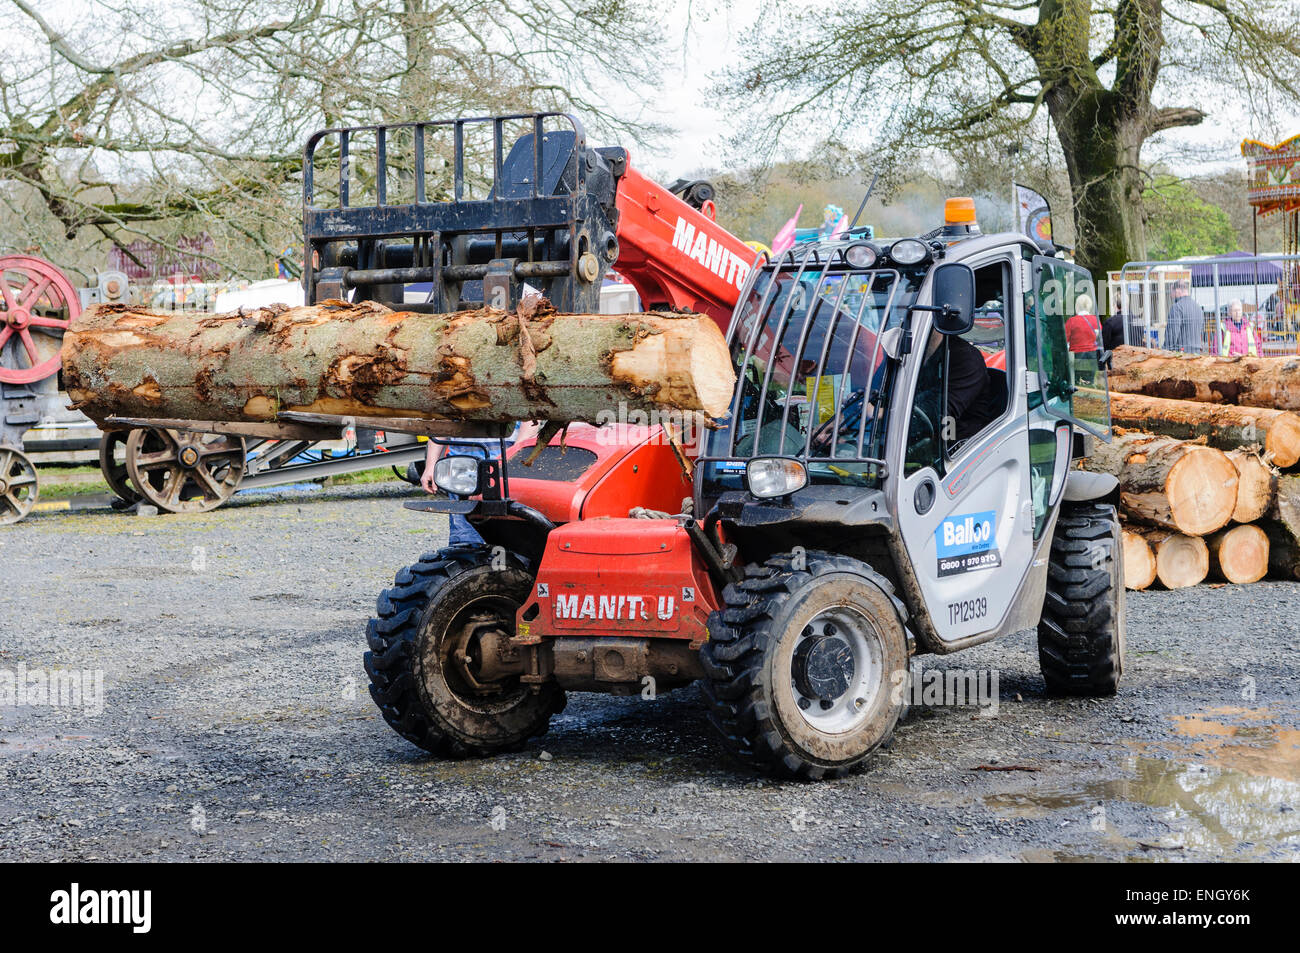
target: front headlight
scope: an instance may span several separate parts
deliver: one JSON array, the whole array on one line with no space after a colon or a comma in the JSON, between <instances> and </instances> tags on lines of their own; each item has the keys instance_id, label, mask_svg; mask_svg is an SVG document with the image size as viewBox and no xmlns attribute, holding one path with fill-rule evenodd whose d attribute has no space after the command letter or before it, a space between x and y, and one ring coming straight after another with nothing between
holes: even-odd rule
<instances>
[{"instance_id":1,"label":"front headlight","mask_svg":"<svg viewBox=\"0 0 1300 953\"><path fill-rule=\"evenodd\" d=\"M898 264L906 265L918 264L930 258L931 250L926 243L917 239L902 239L895 242L889 250L889 257Z\"/></svg>"},{"instance_id":2,"label":"front headlight","mask_svg":"<svg viewBox=\"0 0 1300 953\"><path fill-rule=\"evenodd\" d=\"M877 249L868 243L859 243L847 247L844 252L845 260L852 266L858 268L870 268L875 265L879 257Z\"/></svg>"},{"instance_id":3,"label":"front headlight","mask_svg":"<svg viewBox=\"0 0 1300 953\"><path fill-rule=\"evenodd\" d=\"M479 472L480 458L466 455L444 456L434 463L434 481L437 486L447 492L463 496L473 496L481 491Z\"/></svg>"},{"instance_id":4,"label":"front headlight","mask_svg":"<svg viewBox=\"0 0 1300 953\"><path fill-rule=\"evenodd\" d=\"M747 485L751 494L763 499L784 496L803 488L808 482L807 470L801 462L791 459L774 457L750 459L746 468Z\"/></svg>"}]
</instances>

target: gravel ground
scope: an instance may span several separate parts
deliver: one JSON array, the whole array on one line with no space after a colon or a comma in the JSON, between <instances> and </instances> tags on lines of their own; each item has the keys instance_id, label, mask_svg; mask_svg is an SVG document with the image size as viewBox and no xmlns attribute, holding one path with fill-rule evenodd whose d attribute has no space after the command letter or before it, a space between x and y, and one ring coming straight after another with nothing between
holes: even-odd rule
<instances>
[{"instance_id":1,"label":"gravel ground","mask_svg":"<svg viewBox=\"0 0 1300 953\"><path fill-rule=\"evenodd\" d=\"M403 510L400 500L419 493L397 482L327 491L248 495L201 517L135 517L102 511L44 514L0 530L0 676L57 669L103 671L102 708L0 705L0 860L93 859L206 860L587 859L1115 860L1300 859L1300 657L1296 644L1300 584L1276 583L1129 594L1129 664L1120 696L1100 701L1045 698L1032 639L1014 638L925 663L929 668L999 671L998 709L915 707L867 770L838 782L781 784L747 773L722 757L694 688L648 700L574 694L547 734L520 754L462 762L432 760L389 730L368 698L360 658L375 597L397 569L446 539L445 518Z\"/></svg>"}]
</instances>

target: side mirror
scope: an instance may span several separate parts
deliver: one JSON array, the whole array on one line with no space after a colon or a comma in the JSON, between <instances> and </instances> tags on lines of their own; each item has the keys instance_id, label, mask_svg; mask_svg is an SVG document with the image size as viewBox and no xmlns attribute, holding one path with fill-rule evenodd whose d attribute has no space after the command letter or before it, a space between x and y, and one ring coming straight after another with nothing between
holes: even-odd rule
<instances>
[{"instance_id":1,"label":"side mirror","mask_svg":"<svg viewBox=\"0 0 1300 953\"><path fill-rule=\"evenodd\" d=\"M959 335L968 332L973 327L973 313L975 293L975 280L973 271L970 266L960 262L946 262L935 266L932 277L932 300L934 315L934 329L944 335Z\"/></svg>"}]
</instances>

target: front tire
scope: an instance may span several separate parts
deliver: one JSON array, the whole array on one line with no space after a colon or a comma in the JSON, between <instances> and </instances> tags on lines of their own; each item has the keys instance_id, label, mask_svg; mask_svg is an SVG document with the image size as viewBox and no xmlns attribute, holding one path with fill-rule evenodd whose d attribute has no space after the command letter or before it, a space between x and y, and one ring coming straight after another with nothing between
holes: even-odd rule
<instances>
[{"instance_id":1,"label":"front tire","mask_svg":"<svg viewBox=\"0 0 1300 953\"><path fill-rule=\"evenodd\" d=\"M899 686L908 666L908 638L902 621L906 615L889 582L864 562L824 552L775 556L761 566L748 566L745 580L724 589L726 608L709 616L709 641L702 647L703 692L710 707L710 719L731 753L750 766L778 776L811 780L845 775L890 737L905 705Z\"/></svg>"},{"instance_id":2,"label":"front tire","mask_svg":"<svg viewBox=\"0 0 1300 953\"><path fill-rule=\"evenodd\" d=\"M1040 667L1049 693L1061 695L1107 696L1116 694L1124 665L1126 617L1122 536L1116 507L1097 503L1064 503L1059 514L1052 543L1044 605L1038 628Z\"/></svg>"},{"instance_id":3,"label":"front tire","mask_svg":"<svg viewBox=\"0 0 1300 953\"><path fill-rule=\"evenodd\" d=\"M430 753L454 758L517 750L531 737L545 733L550 717L564 708L564 692L554 683L533 687L509 676L492 680L478 678L484 653L499 649L514 632L515 613L531 593L533 578L517 557L505 553L506 565L493 565L493 552L483 546L461 544L423 555L419 562L398 572L393 587L382 592L366 633L371 650L363 657L372 697L388 724L403 737Z\"/></svg>"}]
</instances>

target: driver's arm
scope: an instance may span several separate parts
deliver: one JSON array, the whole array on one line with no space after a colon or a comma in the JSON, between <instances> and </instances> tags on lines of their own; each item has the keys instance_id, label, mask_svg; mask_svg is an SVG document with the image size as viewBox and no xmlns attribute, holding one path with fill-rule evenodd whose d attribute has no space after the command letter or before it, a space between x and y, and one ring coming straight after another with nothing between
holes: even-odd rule
<instances>
[{"instance_id":1,"label":"driver's arm","mask_svg":"<svg viewBox=\"0 0 1300 953\"><path fill-rule=\"evenodd\" d=\"M988 376L987 367L979 350L959 337L949 337L947 413L959 422L971 406L982 394L987 386Z\"/></svg>"}]
</instances>

